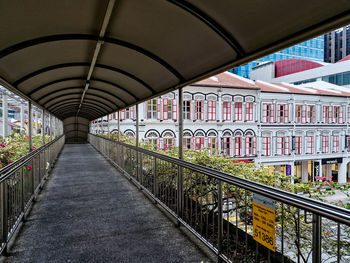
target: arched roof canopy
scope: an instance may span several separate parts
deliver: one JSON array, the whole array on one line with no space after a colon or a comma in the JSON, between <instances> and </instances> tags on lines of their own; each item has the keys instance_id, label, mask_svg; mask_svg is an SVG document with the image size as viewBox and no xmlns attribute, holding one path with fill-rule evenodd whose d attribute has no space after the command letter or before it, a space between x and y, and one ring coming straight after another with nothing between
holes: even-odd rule
<instances>
[{"instance_id":1,"label":"arched roof canopy","mask_svg":"<svg viewBox=\"0 0 350 263\"><path fill-rule=\"evenodd\" d=\"M91 120L173 90L297 43L350 23L350 7L347 1L311 1L295 0L292 5L286 0L255 1L165 0L76 0L40 1L4 1L0 5L2 12L0 19L0 33L3 37L0 41L0 84L22 95L53 113L60 119L81 114Z\"/></svg>"}]
</instances>

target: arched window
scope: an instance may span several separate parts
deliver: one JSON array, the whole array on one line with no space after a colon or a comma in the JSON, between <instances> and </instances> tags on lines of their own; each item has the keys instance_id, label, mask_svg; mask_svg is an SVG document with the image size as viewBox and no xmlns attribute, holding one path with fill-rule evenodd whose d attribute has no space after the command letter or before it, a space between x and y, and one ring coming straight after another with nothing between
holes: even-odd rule
<instances>
[{"instance_id":1,"label":"arched window","mask_svg":"<svg viewBox=\"0 0 350 263\"><path fill-rule=\"evenodd\" d=\"M243 133L240 131L236 131L234 134L234 150L235 156L243 156Z\"/></svg>"},{"instance_id":2,"label":"arched window","mask_svg":"<svg viewBox=\"0 0 350 263\"><path fill-rule=\"evenodd\" d=\"M217 135L214 131L210 131L212 132L209 132L207 136L208 142L208 147L211 154L217 154L218 144L218 139Z\"/></svg>"},{"instance_id":3,"label":"arched window","mask_svg":"<svg viewBox=\"0 0 350 263\"><path fill-rule=\"evenodd\" d=\"M204 140L205 136L204 132L200 131L197 131L195 134L195 150L202 150L204 147Z\"/></svg>"},{"instance_id":4,"label":"arched window","mask_svg":"<svg viewBox=\"0 0 350 263\"><path fill-rule=\"evenodd\" d=\"M264 156L271 156L272 151L271 150L271 146L272 138L271 133L263 133L262 136L262 153L260 153Z\"/></svg>"},{"instance_id":5,"label":"arched window","mask_svg":"<svg viewBox=\"0 0 350 263\"><path fill-rule=\"evenodd\" d=\"M124 132L125 136L133 138L135 137L135 133L133 131L129 130Z\"/></svg>"},{"instance_id":6,"label":"arched window","mask_svg":"<svg viewBox=\"0 0 350 263\"><path fill-rule=\"evenodd\" d=\"M164 149L169 149L173 147L174 145L175 147L175 139L173 133L169 132L164 132L162 138L163 136L163 145Z\"/></svg>"},{"instance_id":7,"label":"arched window","mask_svg":"<svg viewBox=\"0 0 350 263\"><path fill-rule=\"evenodd\" d=\"M223 155L228 157L232 157L233 155L232 138L232 133L228 131L227 131L223 133L223 148L222 146L223 151Z\"/></svg>"},{"instance_id":8,"label":"arched window","mask_svg":"<svg viewBox=\"0 0 350 263\"><path fill-rule=\"evenodd\" d=\"M146 138L149 143L151 146L153 150L155 150L159 148L159 137L157 133L153 131L152 131L148 133Z\"/></svg>"},{"instance_id":9,"label":"arched window","mask_svg":"<svg viewBox=\"0 0 350 263\"><path fill-rule=\"evenodd\" d=\"M183 135L183 143L184 149L192 149L193 147L192 148L193 141L192 134L189 132L184 132Z\"/></svg>"},{"instance_id":10,"label":"arched window","mask_svg":"<svg viewBox=\"0 0 350 263\"><path fill-rule=\"evenodd\" d=\"M245 132L245 155L250 156L255 156L257 153L257 141L256 137L253 133L252 131L249 131Z\"/></svg>"}]
</instances>

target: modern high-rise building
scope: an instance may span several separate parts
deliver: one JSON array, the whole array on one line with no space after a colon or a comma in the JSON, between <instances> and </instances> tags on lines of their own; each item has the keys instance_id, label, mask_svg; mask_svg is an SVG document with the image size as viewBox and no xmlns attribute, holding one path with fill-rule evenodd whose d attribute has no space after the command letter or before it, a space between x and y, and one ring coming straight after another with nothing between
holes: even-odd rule
<instances>
[{"instance_id":1,"label":"modern high-rise building","mask_svg":"<svg viewBox=\"0 0 350 263\"><path fill-rule=\"evenodd\" d=\"M334 63L342 59L348 55L350 54L350 25L349 25L342 28L329 32L330 33L324 35L324 62Z\"/></svg>"},{"instance_id":2,"label":"modern high-rise building","mask_svg":"<svg viewBox=\"0 0 350 263\"><path fill-rule=\"evenodd\" d=\"M302 59L319 62L323 62L324 58L324 35L317 37L298 44L294 46L288 48L253 61L249 63L233 69L231 71L236 74L243 77L249 78L252 68L263 62L273 61L277 61L287 59Z\"/></svg>"}]
</instances>

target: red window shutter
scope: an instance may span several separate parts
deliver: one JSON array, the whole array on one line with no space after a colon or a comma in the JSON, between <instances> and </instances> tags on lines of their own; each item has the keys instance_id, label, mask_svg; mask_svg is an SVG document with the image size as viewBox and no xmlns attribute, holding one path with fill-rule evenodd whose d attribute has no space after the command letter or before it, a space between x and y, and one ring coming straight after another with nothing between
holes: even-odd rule
<instances>
[{"instance_id":1,"label":"red window shutter","mask_svg":"<svg viewBox=\"0 0 350 263\"><path fill-rule=\"evenodd\" d=\"M201 108L201 112L200 117L201 120L204 120L204 102L202 99L200 103Z\"/></svg>"},{"instance_id":2,"label":"red window shutter","mask_svg":"<svg viewBox=\"0 0 350 263\"><path fill-rule=\"evenodd\" d=\"M265 103L264 102L263 107L262 111L263 109L262 114L262 121L263 123L267 123L267 104Z\"/></svg>"},{"instance_id":3,"label":"red window shutter","mask_svg":"<svg viewBox=\"0 0 350 263\"><path fill-rule=\"evenodd\" d=\"M163 100L163 120L168 120L168 100L169 99L165 98Z\"/></svg>"},{"instance_id":4,"label":"red window shutter","mask_svg":"<svg viewBox=\"0 0 350 263\"><path fill-rule=\"evenodd\" d=\"M161 116L162 118L161 113L161 98L157 98L157 120L161 120Z\"/></svg>"},{"instance_id":5,"label":"red window shutter","mask_svg":"<svg viewBox=\"0 0 350 263\"><path fill-rule=\"evenodd\" d=\"M270 111L270 117L271 115L270 119L270 123L274 123L275 121L275 105L274 104L270 104L270 108L271 106Z\"/></svg>"},{"instance_id":6,"label":"red window shutter","mask_svg":"<svg viewBox=\"0 0 350 263\"><path fill-rule=\"evenodd\" d=\"M289 104L285 104L284 109L284 123L289 123Z\"/></svg>"},{"instance_id":7,"label":"red window shutter","mask_svg":"<svg viewBox=\"0 0 350 263\"><path fill-rule=\"evenodd\" d=\"M245 155L249 156L251 155L250 150L250 137L246 137L245 140Z\"/></svg>"},{"instance_id":8,"label":"red window shutter","mask_svg":"<svg viewBox=\"0 0 350 263\"><path fill-rule=\"evenodd\" d=\"M172 101L172 118L173 120L177 120L177 101L178 100L174 99Z\"/></svg>"},{"instance_id":9,"label":"red window shutter","mask_svg":"<svg viewBox=\"0 0 350 263\"><path fill-rule=\"evenodd\" d=\"M216 101L212 101L212 119L210 120L214 120L212 121L216 120L216 103L217 105Z\"/></svg>"},{"instance_id":10,"label":"red window shutter","mask_svg":"<svg viewBox=\"0 0 350 263\"><path fill-rule=\"evenodd\" d=\"M125 120L125 110L121 110L123 111L120 111L120 120Z\"/></svg>"}]
</instances>

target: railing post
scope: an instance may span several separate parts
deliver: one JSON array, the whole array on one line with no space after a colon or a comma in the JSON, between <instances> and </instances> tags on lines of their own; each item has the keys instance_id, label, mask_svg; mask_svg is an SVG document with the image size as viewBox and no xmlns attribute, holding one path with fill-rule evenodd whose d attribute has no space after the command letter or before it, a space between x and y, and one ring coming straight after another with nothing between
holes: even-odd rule
<instances>
[{"instance_id":1,"label":"railing post","mask_svg":"<svg viewBox=\"0 0 350 263\"><path fill-rule=\"evenodd\" d=\"M118 142L120 142L120 112L118 109Z\"/></svg>"},{"instance_id":2,"label":"railing post","mask_svg":"<svg viewBox=\"0 0 350 263\"><path fill-rule=\"evenodd\" d=\"M42 110L42 143L45 144L45 110Z\"/></svg>"},{"instance_id":3,"label":"railing post","mask_svg":"<svg viewBox=\"0 0 350 263\"><path fill-rule=\"evenodd\" d=\"M3 137L4 139L7 135L8 137L8 103L6 91L3 90L2 93L2 98L3 116L2 115L3 123Z\"/></svg>"},{"instance_id":4,"label":"railing post","mask_svg":"<svg viewBox=\"0 0 350 263\"><path fill-rule=\"evenodd\" d=\"M7 190L6 181L3 181L3 183L1 183L1 194L2 192L1 198L3 202L2 206L3 210L2 212L3 218L2 224L3 224L2 232L3 240L5 244L4 251L3 249L3 254L7 255L7 246L8 228L8 215L7 210L8 212L7 204L8 206L8 201Z\"/></svg>"},{"instance_id":5,"label":"railing post","mask_svg":"<svg viewBox=\"0 0 350 263\"><path fill-rule=\"evenodd\" d=\"M222 192L222 182L220 179L218 182L218 250L219 262L221 262L221 260L220 255L221 255L223 251L222 247L223 237L223 208L222 197L223 199Z\"/></svg>"},{"instance_id":6,"label":"railing post","mask_svg":"<svg viewBox=\"0 0 350 263\"><path fill-rule=\"evenodd\" d=\"M157 159L158 158L154 157L154 171L153 186L153 192L155 197L157 197Z\"/></svg>"},{"instance_id":7,"label":"railing post","mask_svg":"<svg viewBox=\"0 0 350 263\"><path fill-rule=\"evenodd\" d=\"M138 103L136 106L136 148L140 147L139 146L139 116ZM139 166L140 168L139 159L139 154L137 150L136 151L136 166L137 164L136 171L136 176L138 182L139 180Z\"/></svg>"},{"instance_id":8,"label":"railing post","mask_svg":"<svg viewBox=\"0 0 350 263\"><path fill-rule=\"evenodd\" d=\"M178 147L179 151L178 154L178 158L183 161L183 88L179 88L178 103L179 114L178 118L179 122L178 141ZM183 216L183 168L182 166L178 166L177 195L177 213L180 218ZM180 224L179 220L178 219L177 223L178 227Z\"/></svg>"},{"instance_id":9,"label":"railing post","mask_svg":"<svg viewBox=\"0 0 350 263\"><path fill-rule=\"evenodd\" d=\"M321 262L321 218L319 215L315 214L313 214L312 217L312 262L315 263Z\"/></svg>"},{"instance_id":10,"label":"railing post","mask_svg":"<svg viewBox=\"0 0 350 263\"><path fill-rule=\"evenodd\" d=\"M29 150L29 154L32 150L32 134L33 130L32 125L33 127L32 109L32 104L29 100L28 102L28 128Z\"/></svg>"}]
</instances>

